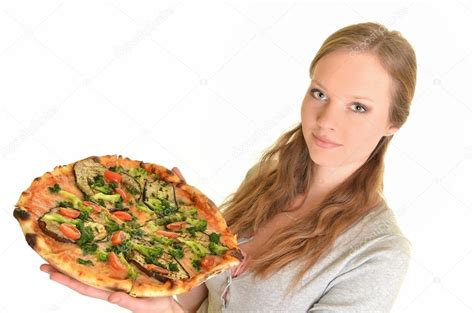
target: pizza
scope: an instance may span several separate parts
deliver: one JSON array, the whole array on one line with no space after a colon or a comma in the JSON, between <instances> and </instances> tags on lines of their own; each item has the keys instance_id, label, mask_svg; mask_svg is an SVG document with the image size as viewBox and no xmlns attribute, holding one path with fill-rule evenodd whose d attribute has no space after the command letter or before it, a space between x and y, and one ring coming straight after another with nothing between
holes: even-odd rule
<instances>
[{"instance_id":1,"label":"pizza","mask_svg":"<svg viewBox=\"0 0 474 313\"><path fill-rule=\"evenodd\" d=\"M230 232L222 215L214 203L195 187L189 185L172 171L160 165L133 160L119 155L89 157L67 165L56 166L54 170L34 179L29 188L22 192L14 210L14 216L20 224L27 243L44 259L60 271L86 284L105 290L126 292L132 296L139 297L166 296L183 293L225 270L239 265L244 257L237 245L237 236Z\"/></svg>"}]
</instances>

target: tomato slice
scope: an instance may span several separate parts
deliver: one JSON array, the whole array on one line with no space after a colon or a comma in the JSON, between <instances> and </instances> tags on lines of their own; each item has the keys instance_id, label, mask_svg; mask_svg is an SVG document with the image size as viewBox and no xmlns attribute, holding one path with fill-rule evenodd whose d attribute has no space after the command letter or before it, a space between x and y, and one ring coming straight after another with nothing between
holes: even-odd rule
<instances>
[{"instance_id":1,"label":"tomato slice","mask_svg":"<svg viewBox=\"0 0 474 313\"><path fill-rule=\"evenodd\" d=\"M170 271L159 266L152 264L147 264L145 265L146 269L163 274L168 274L169 272Z\"/></svg>"},{"instance_id":2,"label":"tomato slice","mask_svg":"<svg viewBox=\"0 0 474 313\"><path fill-rule=\"evenodd\" d=\"M166 225L166 229L167 228L171 230L179 230L183 228L183 226L187 224L185 221L180 221L178 222L174 222Z\"/></svg>"},{"instance_id":3,"label":"tomato slice","mask_svg":"<svg viewBox=\"0 0 474 313\"><path fill-rule=\"evenodd\" d=\"M69 218L73 218L74 219L80 216L80 211L73 209L61 207L60 209L59 207L59 213L64 216Z\"/></svg>"},{"instance_id":4,"label":"tomato slice","mask_svg":"<svg viewBox=\"0 0 474 313\"><path fill-rule=\"evenodd\" d=\"M126 236L124 232L122 231L118 231L114 233L111 238L112 245L118 245L122 244L125 239Z\"/></svg>"},{"instance_id":5,"label":"tomato slice","mask_svg":"<svg viewBox=\"0 0 474 313\"><path fill-rule=\"evenodd\" d=\"M98 205L92 202L88 201L83 201L84 205L91 207L92 207L95 212L99 212L101 211L101 207Z\"/></svg>"},{"instance_id":6,"label":"tomato slice","mask_svg":"<svg viewBox=\"0 0 474 313\"><path fill-rule=\"evenodd\" d=\"M176 233L163 230L158 230L157 229L156 234L164 236L170 238L175 238L179 237L179 234Z\"/></svg>"},{"instance_id":7,"label":"tomato slice","mask_svg":"<svg viewBox=\"0 0 474 313\"><path fill-rule=\"evenodd\" d=\"M60 225L59 230L68 238L73 240L77 240L81 237L81 233L74 225L66 223L64 223Z\"/></svg>"},{"instance_id":8,"label":"tomato slice","mask_svg":"<svg viewBox=\"0 0 474 313\"><path fill-rule=\"evenodd\" d=\"M111 214L123 221L130 221L132 220L132 216L128 213L123 211L116 211Z\"/></svg>"},{"instance_id":9,"label":"tomato slice","mask_svg":"<svg viewBox=\"0 0 474 313\"><path fill-rule=\"evenodd\" d=\"M117 187L117 188L114 189L116 193L120 194L121 198L126 202L128 201L128 196L123 189Z\"/></svg>"},{"instance_id":10,"label":"tomato slice","mask_svg":"<svg viewBox=\"0 0 474 313\"><path fill-rule=\"evenodd\" d=\"M107 169L104 173L104 177L106 181L111 182L120 183L122 179L122 176L118 173L108 170Z\"/></svg>"},{"instance_id":11,"label":"tomato slice","mask_svg":"<svg viewBox=\"0 0 474 313\"><path fill-rule=\"evenodd\" d=\"M214 264L216 260L216 258L215 256L207 255L202 259L201 264L201 266L208 269L212 267Z\"/></svg>"},{"instance_id":12,"label":"tomato slice","mask_svg":"<svg viewBox=\"0 0 474 313\"><path fill-rule=\"evenodd\" d=\"M109 252L108 256L108 260L111 267L119 271L126 271L127 269L124 264L122 264L118 256L113 252Z\"/></svg>"}]
</instances>

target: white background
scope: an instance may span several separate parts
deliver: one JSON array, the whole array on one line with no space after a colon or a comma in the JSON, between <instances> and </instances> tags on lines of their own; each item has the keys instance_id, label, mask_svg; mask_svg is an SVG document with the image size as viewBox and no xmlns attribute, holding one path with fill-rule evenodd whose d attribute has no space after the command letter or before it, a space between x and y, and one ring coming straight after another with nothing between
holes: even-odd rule
<instances>
[{"instance_id":1,"label":"white background","mask_svg":"<svg viewBox=\"0 0 474 313\"><path fill-rule=\"evenodd\" d=\"M29 186L32 179L60 164L66 164L91 155L118 154L181 169L189 183L199 188L219 205L240 183L249 167L254 164L260 154L286 130L298 123L301 102L309 83L309 65L324 39L342 26L367 21L375 21L402 32L415 48L418 62L418 84L409 119L392 141L386 159L385 192L389 204L396 214L401 228L414 247L411 265L393 312L474 312L472 285L474 259L472 198L468 196L468 189L472 191L472 35L472 4L468 0L439 3L417 1L389 3L330 2L232 2L96 1L15 1L1 1L0 22L0 155L1 161L0 312L119 312L125 310L102 301L84 297L50 280L38 267L44 262L26 243L19 226L12 216L13 207L21 192Z\"/></svg>"}]
</instances>

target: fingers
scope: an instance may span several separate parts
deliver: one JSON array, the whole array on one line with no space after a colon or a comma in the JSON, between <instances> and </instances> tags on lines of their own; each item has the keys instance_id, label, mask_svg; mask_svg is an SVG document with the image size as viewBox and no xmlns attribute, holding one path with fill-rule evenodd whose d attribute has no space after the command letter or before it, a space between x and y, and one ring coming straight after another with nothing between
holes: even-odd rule
<instances>
[{"instance_id":1,"label":"fingers","mask_svg":"<svg viewBox=\"0 0 474 313\"><path fill-rule=\"evenodd\" d=\"M50 279L55 281L72 289L81 294L92 297L97 298L104 300L107 300L111 292L92 287L84 284L57 271L54 267L48 264L43 264L40 266L40 270L49 274L50 274Z\"/></svg>"},{"instance_id":2,"label":"fingers","mask_svg":"<svg viewBox=\"0 0 474 313\"><path fill-rule=\"evenodd\" d=\"M184 177L179 169L180 168L174 167L173 166L172 170L178 177L185 182L186 182L185 178Z\"/></svg>"},{"instance_id":3,"label":"fingers","mask_svg":"<svg viewBox=\"0 0 474 313\"><path fill-rule=\"evenodd\" d=\"M172 297L166 296L161 297L141 298L136 298L131 296L124 292L114 292L109 296L108 301L110 302L132 311L136 313L141 312L171 312L173 308L172 301L174 301Z\"/></svg>"},{"instance_id":4,"label":"fingers","mask_svg":"<svg viewBox=\"0 0 474 313\"><path fill-rule=\"evenodd\" d=\"M40 266L40 270L49 274L53 273L54 272L58 272L55 268L48 264L43 264Z\"/></svg>"},{"instance_id":5,"label":"fingers","mask_svg":"<svg viewBox=\"0 0 474 313\"><path fill-rule=\"evenodd\" d=\"M50 279L68 287L83 295L100 299L105 300L135 312L150 312L154 310L158 312L170 312L172 307L172 297L136 298L131 296L124 292L112 292L99 289L82 283L75 279L61 273L49 264L41 264L40 269L44 272L50 274Z\"/></svg>"}]
</instances>

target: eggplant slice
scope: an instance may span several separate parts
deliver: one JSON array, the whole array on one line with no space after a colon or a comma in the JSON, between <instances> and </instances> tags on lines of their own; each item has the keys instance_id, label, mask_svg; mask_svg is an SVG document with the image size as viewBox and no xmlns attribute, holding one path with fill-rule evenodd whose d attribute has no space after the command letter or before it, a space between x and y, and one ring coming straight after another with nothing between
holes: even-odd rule
<instances>
[{"instance_id":1,"label":"eggplant slice","mask_svg":"<svg viewBox=\"0 0 474 313\"><path fill-rule=\"evenodd\" d=\"M91 181L98 175L103 175L107 168L101 164L89 158L89 159L82 160L75 163L74 169L76 180L77 185L86 196L91 196L98 192L96 191L89 186L89 181ZM140 185L134 178L124 171L121 171L120 173L122 177L121 183L128 191L132 193L134 197L137 202L141 199L141 189Z\"/></svg>"},{"instance_id":2,"label":"eggplant slice","mask_svg":"<svg viewBox=\"0 0 474 313\"><path fill-rule=\"evenodd\" d=\"M62 232L59 229L59 228L61 224L59 222L51 221L45 221L44 222L43 217L48 214L55 213L59 214L59 208L54 208L49 211L49 212L44 214L41 218L38 219L38 224L42 231L54 239L61 242L69 243L73 243L76 242L64 236Z\"/></svg>"},{"instance_id":3,"label":"eggplant slice","mask_svg":"<svg viewBox=\"0 0 474 313\"><path fill-rule=\"evenodd\" d=\"M76 182L78 186L85 195L90 196L94 195L96 192L89 186L88 181L93 179L96 175L103 175L103 174L107 168L99 163L98 163L91 159L87 159L76 162L74 166L74 170L76 178Z\"/></svg>"},{"instance_id":4,"label":"eggplant slice","mask_svg":"<svg viewBox=\"0 0 474 313\"><path fill-rule=\"evenodd\" d=\"M137 202L140 201L142 193L142 188L138 182L131 176L127 173L123 171L120 171L122 178L121 184L126 188L128 192L130 192L134 197Z\"/></svg>"},{"instance_id":5,"label":"eggplant slice","mask_svg":"<svg viewBox=\"0 0 474 313\"><path fill-rule=\"evenodd\" d=\"M75 243L75 241L66 237L59 229L61 223L54 221L48 221L43 219L44 216L52 213L59 214L59 207L57 207L52 209L48 212L44 214L41 218L38 219L38 226L42 229L44 233L48 235L54 239L61 242L71 243ZM93 221L84 221L84 227L91 227L95 242L102 241L107 238L107 232L104 226L100 223Z\"/></svg>"},{"instance_id":6,"label":"eggplant slice","mask_svg":"<svg viewBox=\"0 0 474 313\"><path fill-rule=\"evenodd\" d=\"M130 262L134 264L138 268L149 276L158 280L164 283L168 280L187 280L189 277L188 273L183 269L179 262L176 262L173 257L165 253L157 260L163 264L167 264L170 262L176 263L178 267L178 271L174 272L169 270L169 274L165 274L156 272L148 269L146 267L147 262L145 261L145 257L139 253L135 251L133 251L130 258Z\"/></svg>"},{"instance_id":7,"label":"eggplant slice","mask_svg":"<svg viewBox=\"0 0 474 313\"><path fill-rule=\"evenodd\" d=\"M173 205L178 208L175 198L175 192L173 184L162 180L157 179L153 181L147 181L145 186L144 195L145 200L154 199L165 199L169 201Z\"/></svg>"}]
</instances>

